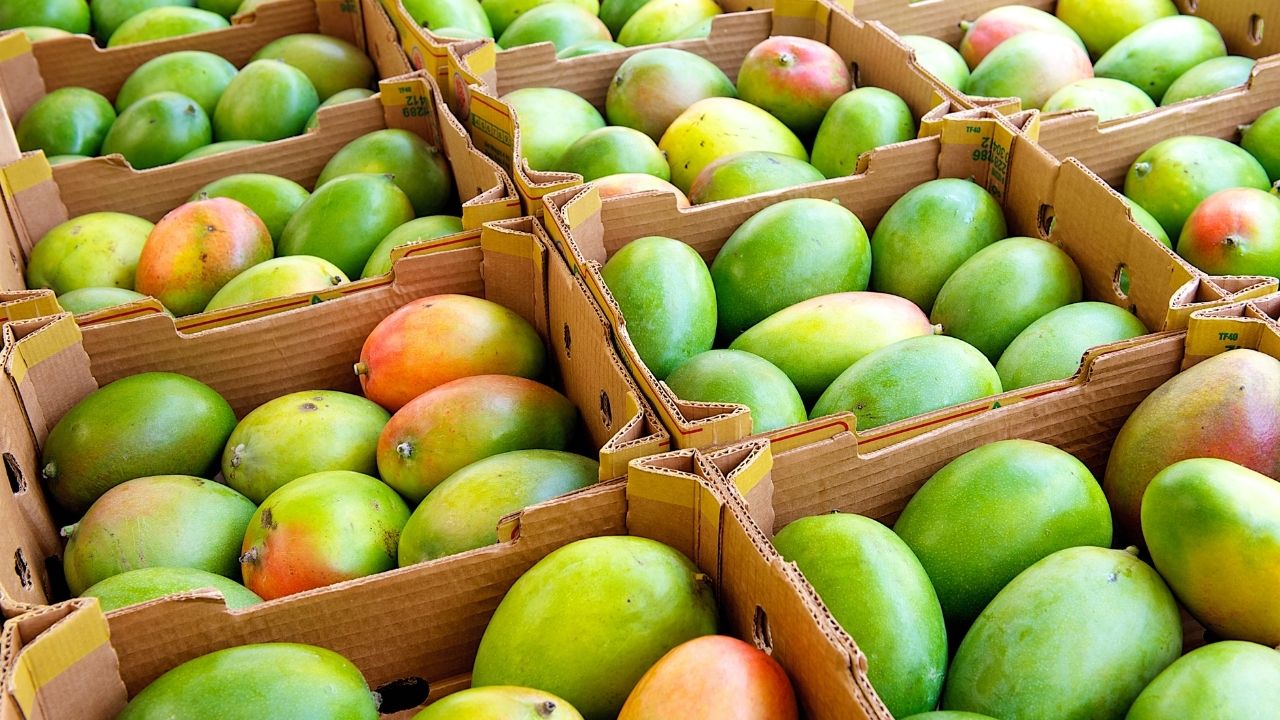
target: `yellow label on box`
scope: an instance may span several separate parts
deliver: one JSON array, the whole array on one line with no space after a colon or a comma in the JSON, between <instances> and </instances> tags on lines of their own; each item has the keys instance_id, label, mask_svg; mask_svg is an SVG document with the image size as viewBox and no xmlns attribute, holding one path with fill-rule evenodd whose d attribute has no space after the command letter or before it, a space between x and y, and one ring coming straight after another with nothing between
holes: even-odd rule
<instances>
[{"instance_id":1,"label":"yellow label on box","mask_svg":"<svg viewBox=\"0 0 1280 720\"><path fill-rule=\"evenodd\" d=\"M44 182L52 180L52 168L41 151L25 156L5 167L0 173L0 183L7 197L12 197Z\"/></svg>"},{"instance_id":2,"label":"yellow label on box","mask_svg":"<svg viewBox=\"0 0 1280 720\"><path fill-rule=\"evenodd\" d=\"M10 681L14 697L26 717L36 717L36 696L40 689L68 670L99 647L108 643L107 622L95 600L91 607L76 609L29 643L16 657Z\"/></svg>"}]
</instances>

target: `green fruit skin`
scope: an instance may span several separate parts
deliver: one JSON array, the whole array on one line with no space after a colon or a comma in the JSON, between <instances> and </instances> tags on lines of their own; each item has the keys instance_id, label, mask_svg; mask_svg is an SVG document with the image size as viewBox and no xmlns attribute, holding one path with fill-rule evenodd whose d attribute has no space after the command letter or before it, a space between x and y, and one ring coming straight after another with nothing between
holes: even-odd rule
<instances>
[{"instance_id":1,"label":"green fruit skin","mask_svg":"<svg viewBox=\"0 0 1280 720\"><path fill-rule=\"evenodd\" d=\"M254 140L236 140L212 143L195 149L179 158L178 162L207 157L223 153L264 144L262 141Z\"/></svg>"},{"instance_id":2,"label":"green fruit skin","mask_svg":"<svg viewBox=\"0 0 1280 720\"><path fill-rule=\"evenodd\" d=\"M931 315L932 322L941 325L945 334L964 340L981 351L994 363L1017 336L1031 324L1053 310L1080 301L1083 293L1082 279L1073 259L1054 244L1032 238L1016 237L999 241L977 252L957 269L938 293Z\"/></svg>"},{"instance_id":3,"label":"green fruit skin","mask_svg":"<svg viewBox=\"0 0 1280 720\"><path fill-rule=\"evenodd\" d=\"M80 216L55 226L33 247L27 266L26 279L29 289L49 288L59 295L82 288L101 287L134 288L134 277L141 252L154 225L144 219L121 213L99 212Z\"/></svg>"},{"instance_id":4,"label":"green fruit skin","mask_svg":"<svg viewBox=\"0 0 1280 720\"><path fill-rule=\"evenodd\" d=\"M1226 56L1227 50L1222 37L1214 26L1202 18L1180 15L1157 20L1137 30L1117 43L1097 61L1095 68L1096 76L1126 81L1142 89L1159 104L1170 87L1183 74L1207 60Z\"/></svg>"},{"instance_id":5,"label":"green fruit skin","mask_svg":"<svg viewBox=\"0 0 1280 720\"><path fill-rule=\"evenodd\" d=\"M326 165L316 181L316 189L338 177L361 173L390 175L395 183L410 199L416 216L435 215L443 210L453 194L453 178L450 167L443 153L412 132L398 129L383 129L360 137L343 147Z\"/></svg>"},{"instance_id":6,"label":"green fruit skin","mask_svg":"<svg viewBox=\"0 0 1280 720\"><path fill-rule=\"evenodd\" d=\"M229 19L236 14L241 4L241 0L197 0L197 6L208 11L215 12Z\"/></svg>"},{"instance_id":7,"label":"green fruit skin","mask_svg":"<svg viewBox=\"0 0 1280 720\"><path fill-rule=\"evenodd\" d=\"M32 105L18 124L16 130L19 146L22 151L43 150L46 156L67 155L96 156L99 151L117 115L105 97L85 88L62 88L49 93Z\"/></svg>"},{"instance_id":8,"label":"green fruit skin","mask_svg":"<svg viewBox=\"0 0 1280 720\"><path fill-rule=\"evenodd\" d=\"M319 125L319 111L323 108L364 99L375 95L374 91L364 88L351 88L335 93L320 103L315 112L312 113L304 127L304 131L310 131Z\"/></svg>"},{"instance_id":9,"label":"green fruit skin","mask_svg":"<svg viewBox=\"0 0 1280 720\"><path fill-rule=\"evenodd\" d=\"M610 40L587 40L569 46L557 52L557 59L566 59L588 55L612 52L625 49L626 47Z\"/></svg>"},{"instance_id":10,"label":"green fruit skin","mask_svg":"<svg viewBox=\"0 0 1280 720\"><path fill-rule=\"evenodd\" d=\"M136 169L147 169L176 162L192 150L208 144L213 140L208 116L196 101L175 92L160 92L143 98L126 109L111 127L102 145L102 155L119 153Z\"/></svg>"},{"instance_id":11,"label":"green fruit skin","mask_svg":"<svg viewBox=\"0 0 1280 720\"><path fill-rule=\"evenodd\" d=\"M239 547L250 518L255 510L255 504L233 489L212 481L186 475L166 475L133 479L116 486L97 499L71 531L64 555L63 564L69 589L75 596L106 578L143 567L191 567L233 578L238 576Z\"/></svg>"},{"instance_id":12,"label":"green fruit skin","mask_svg":"<svg viewBox=\"0 0 1280 720\"><path fill-rule=\"evenodd\" d=\"M1240 145L1256 159L1265 169L1271 182L1280 181L1280 107L1268 110L1244 130Z\"/></svg>"},{"instance_id":13,"label":"green fruit skin","mask_svg":"<svg viewBox=\"0 0 1280 720\"><path fill-rule=\"evenodd\" d=\"M1274 561L1280 551L1280 486L1272 478L1232 462L1214 458L1198 458L1179 461L1158 473L1147 488L1141 503L1142 530L1155 565L1189 613L1220 637L1258 642L1273 647L1280 644L1280 610L1274 602L1280 587L1280 569Z\"/></svg>"},{"instance_id":14,"label":"green fruit skin","mask_svg":"<svg viewBox=\"0 0 1280 720\"><path fill-rule=\"evenodd\" d=\"M862 223L851 211L832 201L800 198L776 203L758 212L737 228L721 248L711 266L711 276L716 292L719 331L722 337L732 339L777 312L811 298L836 293L866 290L873 262L870 243Z\"/></svg>"},{"instance_id":15,"label":"green fruit skin","mask_svg":"<svg viewBox=\"0 0 1280 720\"><path fill-rule=\"evenodd\" d=\"M160 56L141 65L127 78L116 97L116 110L122 113L129 107L145 97L159 92L172 91L186 96L196 101L208 116L212 116L219 99L238 71L235 66L220 56L201 51L181 51Z\"/></svg>"},{"instance_id":16,"label":"green fruit skin","mask_svg":"<svg viewBox=\"0 0 1280 720\"><path fill-rule=\"evenodd\" d=\"M806 408L798 392L786 374L763 358L738 350L725 349L707 351L693 357L675 369L666 379L666 383L677 397L683 400L696 402L735 403L747 406L751 413L752 433L763 433L801 423L807 420Z\"/></svg>"},{"instance_id":17,"label":"green fruit skin","mask_svg":"<svg viewBox=\"0 0 1280 720\"><path fill-rule=\"evenodd\" d=\"M433 703L425 709L413 716L412 720L484 720L491 717L500 720L582 720L582 716L563 699L546 692L526 688L500 687L471 688L449 695Z\"/></svg>"},{"instance_id":18,"label":"green fruit skin","mask_svg":"<svg viewBox=\"0 0 1280 720\"><path fill-rule=\"evenodd\" d=\"M1078 547L1055 552L1021 573L992 600L965 636L953 660L942 702L943 709L984 713L999 718L1015 717L1030 720L1120 720L1146 684L1177 658L1182 648L1181 621L1176 601L1155 571L1127 552L1093 547Z\"/></svg>"},{"instance_id":19,"label":"green fruit skin","mask_svg":"<svg viewBox=\"0 0 1280 720\"><path fill-rule=\"evenodd\" d=\"M672 174L672 183L686 193L690 191L693 182L707 165L724 156L743 151L768 151L808 162L807 150L795 134L768 112L738 99L726 97L712 97L694 103L673 121L661 138L659 146L667 155Z\"/></svg>"},{"instance_id":20,"label":"green fruit skin","mask_svg":"<svg viewBox=\"0 0 1280 720\"><path fill-rule=\"evenodd\" d=\"M358 47L341 39L320 34L307 33L291 35L273 41L256 52L250 62L265 59L275 59L301 70L311 82L321 102L339 92L348 89L368 88L373 82L375 73L373 62Z\"/></svg>"},{"instance_id":21,"label":"green fruit skin","mask_svg":"<svg viewBox=\"0 0 1280 720\"><path fill-rule=\"evenodd\" d=\"M124 21L111 36L107 44L108 47L117 47L228 28L230 25L227 19L214 13L190 7L176 6L168 6L148 9Z\"/></svg>"},{"instance_id":22,"label":"green fruit skin","mask_svg":"<svg viewBox=\"0 0 1280 720\"><path fill-rule=\"evenodd\" d=\"M0 29L14 29L35 26L57 28L72 33L88 33L90 25L90 9L84 0L42 0L36 3L29 0L0 0Z\"/></svg>"},{"instance_id":23,"label":"green fruit skin","mask_svg":"<svg viewBox=\"0 0 1280 720\"><path fill-rule=\"evenodd\" d=\"M905 543L887 528L872 519L853 514L837 513L804 518L789 524L774 536L773 544L785 560L796 564L840 625L852 637L867 658L867 673L875 691L894 716L904 716L933 709L941 692L947 660L947 637L941 607L925 571Z\"/></svg>"},{"instance_id":24,"label":"green fruit skin","mask_svg":"<svg viewBox=\"0 0 1280 720\"><path fill-rule=\"evenodd\" d=\"M964 342L952 337L932 335L907 339L880 349L855 362L835 380L819 399L810 414L812 419L844 411L853 412L857 417L857 430L863 431L944 408L1002 393L998 374L981 352Z\"/></svg>"},{"instance_id":25,"label":"green fruit skin","mask_svg":"<svg viewBox=\"0 0 1280 720\"><path fill-rule=\"evenodd\" d=\"M1221 190L1239 187L1249 187L1269 191L1270 185L1266 170L1245 150L1224 140L1201 136L1180 136L1161 141L1141 154L1130 168L1125 179L1124 194L1155 217L1171 238L1179 237L1186 221L1194 210L1204 199Z\"/></svg>"},{"instance_id":26,"label":"green fruit skin","mask_svg":"<svg viewBox=\"0 0 1280 720\"><path fill-rule=\"evenodd\" d=\"M655 176L663 180L670 180L670 170L663 153L647 135L634 129L623 127L604 127L584 135L568 148L556 165L558 170L582 175L585 182L620 173L641 173Z\"/></svg>"},{"instance_id":27,"label":"green fruit skin","mask_svg":"<svg viewBox=\"0 0 1280 720\"><path fill-rule=\"evenodd\" d=\"M912 498L894 525L894 531L910 547L930 577L950 628L964 631L998 592L1027 567L1059 550L1079 546L1110 547L1112 536L1111 512L1097 480L1078 459L1052 446L1025 440L1005 440L984 445L953 460L930 478Z\"/></svg>"},{"instance_id":28,"label":"green fruit skin","mask_svg":"<svg viewBox=\"0 0 1280 720\"><path fill-rule=\"evenodd\" d=\"M816 400L838 376L858 360L877 350L905 339L933 334L934 328L918 307L904 299L880 293L848 292L820 296L791 305L762 320L732 341L729 348L749 352L765 359L783 371L791 380L807 403Z\"/></svg>"},{"instance_id":29,"label":"green fruit skin","mask_svg":"<svg viewBox=\"0 0 1280 720\"><path fill-rule=\"evenodd\" d=\"M505 95L500 99L512 108L520 125L521 155L533 170L553 170L568 148L581 137L592 131L606 126L604 120L591 104L573 93L556 88L524 88Z\"/></svg>"},{"instance_id":30,"label":"green fruit skin","mask_svg":"<svg viewBox=\"0 0 1280 720\"><path fill-rule=\"evenodd\" d=\"M301 134L307 120L318 109L319 99L316 90L303 72L281 61L267 59L251 62L240 71L228 86L219 101L213 116L214 135L218 141L235 140L249 140L272 141Z\"/></svg>"},{"instance_id":31,"label":"green fruit skin","mask_svg":"<svg viewBox=\"0 0 1280 720\"><path fill-rule=\"evenodd\" d=\"M29 42L33 43L56 39L71 36L73 34L58 28L39 26L25 26L23 27L17 27L12 29L22 33L28 38Z\"/></svg>"},{"instance_id":32,"label":"green fruit skin","mask_svg":"<svg viewBox=\"0 0 1280 720\"><path fill-rule=\"evenodd\" d=\"M693 356L711 349L715 339L717 310L715 289L706 264L693 248L677 240L656 236L649 236L632 241L615 253L602 268L601 274L626 323L626 332L642 361L658 380L666 378L674 369Z\"/></svg>"},{"instance_id":33,"label":"green fruit skin","mask_svg":"<svg viewBox=\"0 0 1280 720\"><path fill-rule=\"evenodd\" d=\"M653 0L639 7L627 20L617 35L617 41L624 46L632 47L675 40L687 29L721 13L721 8L712 0Z\"/></svg>"},{"instance_id":34,"label":"green fruit skin","mask_svg":"<svg viewBox=\"0 0 1280 720\"><path fill-rule=\"evenodd\" d=\"M1140 28L1158 19L1177 15L1179 11L1171 0L1059 0L1056 7L1056 15L1079 35L1092 55L1098 58L1121 40Z\"/></svg>"},{"instance_id":35,"label":"green fruit skin","mask_svg":"<svg viewBox=\"0 0 1280 720\"><path fill-rule=\"evenodd\" d=\"M149 297L134 291L115 287L87 287L69 291L57 297L58 304L66 311L75 314L83 314L144 300Z\"/></svg>"},{"instance_id":36,"label":"green fruit skin","mask_svg":"<svg viewBox=\"0 0 1280 720\"><path fill-rule=\"evenodd\" d=\"M195 201L219 197L233 199L247 206L264 222L274 242L277 246L288 221L302 204L310 197L310 193L300 185L283 177L253 173L245 173L227 176L208 184L195 193L189 201Z\"/></svg>"},{"instance_id":37,"label":"green fruit skin","mask_svg":"<svg viewBox=\"0 0 1280 720\"><path fill-rule=\"evenodd\" d=\"M402 0L404 7L414 21L427 29L451 27L464 29L488 38L495 38L494 30L480 2L473 0Z\"/></svg>"},{"instance_id":38,"label":"green fruit skin","mask_svg":"<svg viewBox=\"0 0 1280 720\"><path fill-rule=\"evenodd\" d=\"M42 475L55 499L66 509L79 514L110 488L135 478L167 474L210 476L216 471L217 457L237 422L231 406L211 388L191 378L172 373L154 372L125 377L90 393L61 418L50 433L44 445Z\"/></svg>"},{"instance_id":39,"label":"green fruit skin","mask_svg":"<svg viewBox=\"0 0 1280 720\"><path fill-rule=\"evenodd\" d=\"M533 449L512 451L482 459L455 472L429 493L411 516L400 537L398 563L402 567L498 543L497 526L502 517L533 505L594 484L599 478L599 463L582 456L562 451Z\"/></svg>"},{"instance_id":40,"label":"green fruit skin","mask_svg":"<svg viewBox=\"0 0 1280 720\"><path fill-rule=\"evenodd\" d=\"M414 218L413 206L409 198L385 175L358 174L339 177L319 187L296 212L285 227L278 249L280 255L312 255L332 262L348 277L357 276L379 243L393 230Z\"/></svg>"},{"instance_id":41,"label":"green fruit skin","mask_svg":"<svg viewBox=\"0 0 1280 720\"><path fill-rule=\"evenodd\" d=\"M997 46L974 69L964 90L971 95L999 98L1008 97L1021 98L1023 109L1042 108L1052 95L1065 85L1095 76L1087 53L1074 40L1059 34L1039 31L1031 31L1015 35Z\"/></svg>"},{"instance_id":42,"label":"green fruit skin","mask_svg":"<svg viewBox=\"0 0 1280 720\"><path fill-rule=\"evenodd\" d=\"M619 34L626 23L635 12L652 0L603 0L600 4L598 15L615 37Z\"/></svg>"},{"instance_id":43,"label":"green fruit skin","mask_svg":"<svg viewBox=\"0 0 1280 720\"><path fill-rule=\"evenodd\" d=\"M276 490L295 479L325 470L344 470L370 475L377 474L376 452L377 440L391 416L375 403L357 395L327 390L315 390L288 394L267 402L252 411L236 425L222 454L221 466L225 483L259 504Z\"/></svg>"},{"instance_id":44,"label":"green fruit skin","mask_svg":"<svg viewBox=\"0 0 1280 720\"><path fill-rule=\"evenodd\" d=\"M174 594L188 592L210 587L221 593L228 608L235 609L247 607L261 603L262 599L238 583L221 575L193 568L171 567L144 567L118 574L102 580L80 593L80 597L94 597L98 599L103 612L109 612Z\"/></svg>"},{"instance_id":45,"label":"green fruit skin","mask_svg":"<svg viewBox=\"0 0 1280 720\"><path fill-rule=\"evenodd\" d=\"M1055 92L1044 105L1043 112L1050 113L1089 108L1096 112L1100 123L1148 111L1155 108L1155 104L1145 92L1127 82L1106 78L1090 78L1069 84Z\"/></svg>"},{"instance_id":46,"label":"green fruit skin","mask_svg":"<svg viewBox=\"0 0 1280 720\"><path fill-rule=\"evenodd\" d=\"M889 91L873 87L863 87L847 93L836 100L823 119L814 141L811 163L829 179L854 174L860 155L881 146L908 141L916 137L916 125L910 109L901 98Z\"/></svg>"},{"instance_id":47,"label":"green fruit skin","mask_svg":"<svg viewBox=\"0 0 1280 720\"><path fill-rule=\"evenodd\" d=\"M963 58L953 47L942 41L932 37L920 35L906 35L899 37L901 41L914 50L917 63L930 72L947 85L956 89L965 88L970 74L970 70Z\"/></svg>"},{"instance_id":48,"label":"green fruit skin","mask_svg":"<svg viewBox=\"0 0 1280 720\"><path fill-rule=\"evenodd\" d=\"M82 160L90 159L89 156L79 155L54 155L46 158L51 167L67 163L76 162Z\"/></svg>"},{"instance_id":49,"label":"green fruit skin","mask_svg":"<svg viewBox=\"0 0 1280 720\"><path fill-rule=\"evenodd\" d=\"M332 263L317 257L299 255L273 258L248 268L237 275L215 293L203 311L208 312L301 293L318 293L348 282L349 278Z\"/></svg>"},{"instance_id":50,"label":"green fruit skin","mask_svg":"<svg viewBox=\"0 0 1280 720\"><path fill-rule=\"evenodd\" d=\"M746 151L724 156L705 166L690 187L690 201L695 204L714 202L752 195L773 190L819 182L825 179L822 173L808 163L789 156L760 151Z\"/></svg>"},{"instance_id":51,"label":"green fruit skin","mask_svg":"<svg viewBox=\"0 0 1280 720\"><path fill-rule=\"evenodd\" d=\"M1145 335L1148 331L1137 317L1122 308L1103 302L1080 302L1067 305L1047 313L1031 324L1014 339L1001 355L996 365L1003 389L1008 391L1073 377L1080 368L1083 355L1091 348Z\"/></svg>"},{"instance_id":52,"label":"green fruit skin","mask_svg":"<svg viewBox=\"0 0 1280 720\"><path fill-rule=\"evenodd\" d=\"M386 236L374 249L361 273L360 278L376 277L391 272L392 268L391 256L394 249L402 245L427 241L464 231L462 220L459 216L433 215L415 219L398 227Z\"/></svg>"},{"instance_id":53,"label":"green fruit skin","mask_svg":"<svg viewBox=\"0 0 1280 720\"><path fill-rule=\"evenodd\" d=\"M1169 248L1173 250L1173 243L1161 224L1146 210L1124 195L1120 197L1129 208L1135 223L1147 231L1157 240ZM1128 287L1121 287L1127 295Z\"/></svg>"},{"instance_id":54,"label":"green fruit skin","mask_svg":"<svg viewBox=\"0 0 1280 720\"><path fill-rule=\"evenodd\" d=\"M117 720L158 720L180 717L187 720L375 720L379 717L376 699L369 690L359 669L337 653L314 646L284 643L266 643L240 646L214 652L187 662L167 672L149 685L130 701Z\"/></svg>"},{"instance_id":55,"label":"green fruit skin","mask_svg":"<svg viewBox=\"0 0 1280 720\"><path fill-rule=\"evenodd\" d=\"M1204 720L1267 720L1280 705L1280 653L1272 648L1243 641L1221 641L1199 648L1180 658L1162 672L1141 694L1125 716L1126 720L1160 720L1177 717L1198 718Z\"/></svg>"},{"instance_id":56,"label":"green fruit skin","mask_svg":"<svg viewBox=\"0 0 1280 720\"><path fill-rule=\"evenodd\" d=\"M1187 71L1170 85L1162 99L1162 105L1168 105L1185 100L1213 94L1225 89L1244 85L1249 80L1255 61L1251 58L1236 56L1228 56L1206 60Z\"/></svg>"},{"instance_id":57,"label":"green fruit skin","mask_svg":"<svg viewBox=\"0 0 1280 720\"><path fill-rule=\"evenodd\" d=\"M510 25L524 14L544 5L554 2L561 2L576 5L592 16L598 15L600 8L598 0L483 0L480 4L489 20L494 36L502 36Z\"/></svg>"},{"instance_id":58,"label":"green fruit skin","mask_svg":"<svg viewBox=\"0 0 1280 720\"><path fill-rule=\"evenodd\" d=\"M608 536L578 541L550 553L516 581L499 605L480 641L472 676L472 686L509 685L540 688L564 698L588 720L613 720L642 674L668 651L693 638L716 633L717 619L713 591L697 568L678 551L650 539L627 536Z\"/></svg>"},{"instance_id":59,"label":"green fruit skin","mask_svg":"<svg viewBox=\"0 0 1280 720\"><path fill-rule=\"evenodd\" d=\"M95 35L102 44L107 43L120 25L130 18L148 9L173 6L195 7L195 0L93 0L90 7Z\"/></svg>"},{"instance_id":60,"label":"green fruit skin","mask_svg":"<svg viewBox=\"0 0 1280 720\"><path fill-rule=\"evenodd\" d=\"M950 711L931 711L929 712L913 715L904 720L996 720L988 716L975 713Z\"/></svg>"},{"instance_id":61,"label":"green fruit skin","mask_svg":"<svg viewBox=\"0 0 1280 720\"><path fill-rule=\"evenodd\" d=\"M717 65L695 54L674 48L653 48L635 54L620 64L606 94L606 113L609 123L639 130L658 142L672 122L694 103L710 97L736 97L737 93L733 83Z\"/></svg>"},{"instance_id":62,"label":"green fruit skin","mask_svg":"<svg viewBox=\"0 0 1280 720\"><path fill-rule=\"evenodd\" d=\"M979 250L1006 237L1006 226L1001 207L990 194L974 183L958 179L941 179L922 184L902 196L884 216L872 235L871 247L874 260L870 286L873 290L902 296L914 302L927 313L931 310L939 290L956 269Z\"/></svg>"}]
</instances>

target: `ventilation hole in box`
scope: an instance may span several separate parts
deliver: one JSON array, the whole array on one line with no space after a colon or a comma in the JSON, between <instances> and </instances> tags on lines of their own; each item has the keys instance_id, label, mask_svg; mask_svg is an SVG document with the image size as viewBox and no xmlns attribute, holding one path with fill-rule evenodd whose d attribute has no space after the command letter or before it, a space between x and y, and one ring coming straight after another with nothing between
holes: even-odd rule
<instances>
[{"instance_id":1,"label":"ventilation hole in box","mask_svg":"<svg viewBox=\"0 0 1280 720\"><path fill-rule=\"evenodd\" d=\"M1055 212L1053 206L1046 204L1042 204L1038 212L1037 223L1042 239L1047 239L1051 234L1054 228L1055 222Z\"/></svg>"},{"instance_id":2,"label":"ventilation hole in box","mask_svg":"<svg viewBox=\"0 0 1280 720\"><path fill-rule=\"evenodd\" d=\"M1249 36L1250 40L1254 45L1258 45L1262 42L1264 34L1264 20L1259 14L1254 14L1250 17L1249 24Z\"/></svg>"},{"instance_id":3,"label":"ventilation hole in box","mask_svg":"<svg viewBox=\"0 0 1280 720\"><path fill-rule=\"evenodd\" d=\"M12 493L16 495L26 492L27 488L27 482L15 458L9 453L3 453L3 460L9 483Z\"/></svg>"},{"instance_id":4,"label":"ventilation hole in box","mask_svg":"<svg viewBox=\"0 0 1280 720\"><path fill-rule=\"evenodd\" d=\"M761 606L757 606L754 613L752 638L755 645L761 650L771 655L773 648L771 633L766 612Z\"/></svg>"},{"instance_id":5,"label":"ventilation hole in box","mask_svg":"<svg viewBox=\"0 0 1280 720\"><path fill-rule=\"evenodd\" d=\"M429 696L430 689L427 681L423 678L414 676L389 682L377 688L376 691L380 697L379 713L385 715L415 708L423 704Z\"/></svg>"},{"instance_id":6,"label":"ventilation hole in box","mask_svg":"<svg viewBox=\"0 0 1280 720\"><path fill-rule=\"evenodd\" d=\"M571 337L570 328L566 322L563 326L563 330L562 334L563 338L563 344L566 356L567 357L571 357Z\"/></svg>"},{"instance_id":7,"label":"ventilation hole in box","mask_svg":"<svg viewBox=\"0 0 1280 720\"><path fill-rule=\"evenodd\" d=\"M609 397L603 389L600 393L600 406L601 420L605 428L612 428L612 417L611 402Z\"/></svg>"},{"instance_id":8,"label":"ventilation hole in box","mask_svg":"<svg viewBox=\"0 0 1280 720\"><path fill-rule=\"evenodd\" d=\"M1129 294L1131 278L1126 264L1122 264L1118 265L1113 275L1113 291L1120 300L1127 300Z\"/></svg>"},{"instance_id":9,"label":"ventilation hole in box","mask_svg":"<svg viewBox=\"0 0 1280 720\"><path fill-rule=\"evenodd\" d=\"M15 551L14 560L14 570L19 582L23 588L30 589L33 587L33 582L30 568L20 547Z\"/></svg>"},{"instance_id":10,"label":"ventilation hole in box","mask_svg":"<svg viewBox=\"0 0 1280 720\"><path fill-rule=\"evenodd\" d=\"M1194 14L1198 12L1198 0L1186 0L1186 10L1187 14Z\"/></svg>"},{"instance_id":11,"label":"ventilation hole in box","mask_svg":"<svg viewBox=\"0 0 1280 720\"><path fill-rule=\"evenodd\" d=\"M850 62L850 69L854 87L862 87L862 81L860 75L860 65L856 62Z\"/></svg>"}]
</instances>

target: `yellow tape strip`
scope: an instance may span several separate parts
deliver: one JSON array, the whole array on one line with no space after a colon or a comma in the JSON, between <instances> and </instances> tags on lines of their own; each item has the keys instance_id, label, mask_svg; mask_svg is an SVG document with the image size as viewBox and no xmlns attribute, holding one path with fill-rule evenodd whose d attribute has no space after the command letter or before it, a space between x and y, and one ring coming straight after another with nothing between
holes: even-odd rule
<instances>
[{"instance_id":1,"label":"yellow tape strip","mask_svg":"<svg viewBox=\"0 0 1280 720\"><path fill-rule=\"evenodd\" d=\"M109 642L108 626L104 616L95 604L89 608L79 608L32 641L15 659L11 681L18 704L25 716L32 717L35 710L36 696L39 690L101 646Z\"/></svg>"}]
</instances>

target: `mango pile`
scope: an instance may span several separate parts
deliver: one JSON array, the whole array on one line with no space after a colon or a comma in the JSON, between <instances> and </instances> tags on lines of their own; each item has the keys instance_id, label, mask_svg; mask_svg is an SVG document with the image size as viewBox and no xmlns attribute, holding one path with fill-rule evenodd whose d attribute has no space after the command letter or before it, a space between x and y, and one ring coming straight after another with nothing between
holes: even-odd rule
<instances>
[{"instance_id":1,"label":"mango pile","mask_svg":"<svg viewBox=\"0 0 1280 720\"><path fill-rule=\"evenodd\" d=\"M31 43L64 37L74 34L92 34L102 47L116 47L227 28L233 16L253 11L267 0L95 0L91 3L86 0L2 0L0 4L0 30L18 30L27 35Z\"/></svg>"}]
</instances>

